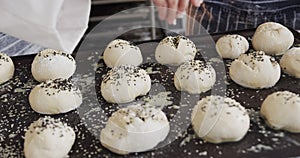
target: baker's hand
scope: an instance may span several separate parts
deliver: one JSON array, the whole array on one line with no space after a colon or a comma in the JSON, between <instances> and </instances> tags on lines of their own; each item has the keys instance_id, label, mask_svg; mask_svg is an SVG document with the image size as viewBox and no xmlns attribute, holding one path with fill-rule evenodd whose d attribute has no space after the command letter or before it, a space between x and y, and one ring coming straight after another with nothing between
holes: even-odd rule
<instances>
[{"instance_id":1,"label":"baker's hand","mask_svg":"<svg viewBox=\"0 0 300 158\"><path fill-rule=\"evenodd\" d=\"M158 9L159 17L161 20L166 20L169 24L173 24L178 15L182 13L188 6L189 2L196 7L199 7L203 1L204 0L152 0L156 7L157 5Z\"/></svg>"}]
</instances>

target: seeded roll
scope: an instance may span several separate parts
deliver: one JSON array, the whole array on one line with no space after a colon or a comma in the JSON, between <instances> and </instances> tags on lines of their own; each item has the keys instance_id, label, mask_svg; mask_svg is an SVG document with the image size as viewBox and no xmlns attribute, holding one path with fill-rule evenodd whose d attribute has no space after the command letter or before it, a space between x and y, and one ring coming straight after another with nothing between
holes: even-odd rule
<instances>
[{"instance_id":1,"label":"seeded roll","mask_svg":"<svg viewBox=\"0 0 300 158\"><path fill-rule=\"evenodd\" d=\"M165 37L158 45L155 51L155 57L158 63L165 65L172 65L177 66L181 64L190 60L193 60L197 52L197 50L195 44L189 39L183 36L179 35L174 37L170 36Z\"/></svg>"},{"instance_id":2,"label":"seeded roll","mask_svg":"<svg viewBox=\"0 0 300 158\"><path fill-rule=\"evenodd\" d=\"M29 95L29 102L31 106L32 109L37 112L43 114L56 114L65 113L75 109L81 105L82 101L82 96L81 92L78 88L74 86L74 84L66 79L57 79L53 80L48 80L45 82L43 82L32 89Z\"/></svg>"},{"instance_id":3,"label":"seeded roll","mask_svg":"<svg viewBox=\"0 0 300 158\"><path fill-rule=\"evenodd\" d=\"M276 60L272 57L265 55L265 53L261 51L258 51L247 54L243 54L241 55L231 63L231 65L229 69L229 74L232 80L236 83L244 87L255 89L269 88L274 86L279 80L280 79L281 71L280 67Z\"/></svg>"},{"instance_id":4,"label":"seeded roll","mask_svg":"<svg viewBox=\"0 0 300 158\"><path fill-rule=\"evenodd\" d=\"M123 65L128 65L128 64L136 66L140 65L142 63L143 59L140 49L136 46L132 44L128 41L120 39L116 39L109 43L104 52L103 57L104 61L107 66L111 68L116 66Z\"/></svg>"},{"instance_id":5,"label":"seeded roll","mask_svg":"<svg viewBox=\"0 0 300 158\"><path fill-rule=\"evenodd\" d=\"M26 158L63 158L67 156L73 145L75 141L75 133L73 129L66 124L61 122L60 120L45 116L47 117L38 118L38 120L31 123L27 130L25 134L24 143L24 153Z\"/></svg>"},{"instance_id":6,"label":"seeded roll","mask_svg":"<svg viewBox=\"0 0 300 158\"><path fill-rule=\"evenodd\" d=\"M275 129L278 130L285 130L290 132L299 133L300 133L300 99L299 95L288 91L279 91L271 94L267 96L267 98L263 101L260 112L262 116L270 127Z\"/></svg>"},{"instance_id":7,"label":"seeded roll","mask_svg":"<svg viewBox=\"0 0 300 158\"><path fill-rule=\"evenodd\" d=\"M201 138L209 142L214 143L233 142L240 141L246 134L250 126L250 119L246 109L242 106L236 101L232 99L227 97L217 96L207 96L199 101L194 108L192 113L191 120L195 133Z\"/></svg>"},{"instance_id":8,"label":"seeded roll","mask_svg":"<svg viewBox=\"0 0 300 158\"><path fill-rule=\"evenodd\" d=\"M76 63L73 57L65 52L61 51L57 51L52 49L45 49L36 55L32 63L31 70L33 76L36 80L40 82L45 81L51 79L55 79L60 78L67 79L71 77L74 73L76 69Z\"/></svg>"},{"instance_id":9,"label":"seeded roll","mask_svg":"<svg viewBox=\"0 0 300 158\"><path fill-rule=\"evenodd\" d=\"M5 54L0 52L0 84L4 83L11 79L13 77L15 69L14 64L12 60L9 56Z\"/></svg>"},{"instance_id":10,"label":"seeded roll","mask_svg":"<svg viewBox=\"0 0 300 158\"><path fill-rule=\"evenodd\" d=\"M216 43L216 49L219 55L223 58L227 58L234 59L238 57L241 54L245 53L249 48L249 44L246 38L240 35L234 34L230 35L226 35L221 37Z\"/></svg>"},{"instance_id":11,"label":"seeded roll","mask_svg":"<svg viewBox=\"0 0 300 158\"><path fill-rule=\"evenodd\" d=\"M164 140L167 136L170 128L168 120L165 114L159 109L142 107L141 105L134 105L124 108L120 109L112 114L107 123L104 129L101 130L100 137L101 144L108 149L113 152L119 154L128 154L134 152L142 152L147 151L152 149L159 143Z\"/></svg>"},{"instance_id":12,"label":"seeded roll","mask_svg":"<svg viewBox=\"0 0 300 158\"><path fill-rule=\"evenodd\" d=\"M146 72L146 71L138 67L136 67L132 65L123 65L115 67L106 74L102 81L101 86L101 93L103 97L107 102L112 103L125 103L133 101L137 97L142 95L146 95L150 90L151 86L151 81L150 77Z\"/></svg>"},{"instance_id":13,"label":"seeded roll","mask_svg":"<svg viewBox=\"0 0 300 158\"><path fill-rule=\"evenodd\" d=\"M216 80L216 74L214 69L211 65L207 64L206 65L203 61L197 60L193 60L185 63L180 66L177 70L174 75L174 82L176 89L182 91L186 91L189 93L194 94L198 94L203 93L211 89L214 84Z\"/></svg>"}]
</instances>

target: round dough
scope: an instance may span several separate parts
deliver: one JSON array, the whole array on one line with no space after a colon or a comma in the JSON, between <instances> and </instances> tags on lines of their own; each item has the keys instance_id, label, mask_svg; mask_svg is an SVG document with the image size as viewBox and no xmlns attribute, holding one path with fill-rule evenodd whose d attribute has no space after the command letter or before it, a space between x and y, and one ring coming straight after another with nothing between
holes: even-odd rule
<instances>
[{"instance_id":1,"label":"round dough","mask_svg":"<svg viewBox=\"0 0 300 158\"><path fill-rule=\"evenodd\" d=\"M295 47L291 49L285 52L285 53L282 57L280 61L280 65L283 71L288 74L294 76L298 78L300 78L300 47Z\"/></svg>"},{"instance_id":2,"label":"round dough","mask_svg":"<svg viewBox=\"0 0 300 158\"><path fill-rule=\"evenodd\" d=\"M280 78L281 72L279 64L278 64L274 58L267 55L265 55L265 53L261 51L257 51L252 53L246 54L242 54L236 59L232 62L230 67L229 70L229 74L232 80L236 83L240 85L248 88L257 89L268 88L273 86L277 83Z\"/></svg>"},{"instance_id":3,"label":"round dough","mask_svg":"<svg viewBox=\"0 0 300 158\"><path fill-rule=\"evenodd\" d=\"M219 55L223 58L227 58L234 59L238 57L241 54L245 53L249 48L249 44L246 38L240 35L234 34L230 35L226 35L221 37L216 43L216 49Z\"/></svg>"},{"instance_id":4,"label":"round dough","mask_svg":"<svg viewBox=\"0 0 300 158\"><path fill-rule=\"evenodd\" d=\"M12 78L14 74L15 69L14 64L10 57L5 54L0 52L0 71L1 69L0 74L0 84L4 83Z\"/></svg>"},{"instance_id":5,"label":"round dough","mask_svg":"<svg viewBox=\"0 0 300 158\"><path fill-rule=\"evenodd\" d=\"M262 104L262 106L260 112L262 116L265 120L267 124L271 127L275 129L281 129L286 130L292 132L299 133L300 131L300 99L299 95L288 91L281 91L270 94L267 98L266 98Z\"/></svg>"},{"instance_id":6,"label":"round dough","mask_svg":"<svg viewBox=\"0 0 300 158\"><path fill-rule=\"evenodd\" d=\"M170 36L165 37L158 45L155 52L155 57L158 63L166 65L172 65L177 66L181 64L190 60L193 60L196 54L197 50L195 45L192 41L185 37L180 35L174 37Z\"/></svg>"},{"instance_id":7,"label":"round dough","mask_svg":"<svg viewBox=\"0 0 300 158\"><path fill-rule=\"evenodd\" d=\"M179 67L175 73L174 78L174 83L177 90L182 91L186 91L191 94L198 94L203 93L211 89L214 84L216 80L216 73L214 69L211 65L206 64L202 61L198 60L193 60L183 64Z\"/></svg>"},{"instance_id":8,"label":"round dough","mask_svg":"<svg viewBox=\"0 0 300 158\"><path fill-rule=\"evenodd\" d=\"M39 119L31 124L25 134L24 149L25 157L30 158L62 158L66 157L75 141L75 133L73 129L67 125L63 123L58 119L54 119L46 116Z\"/></svg>"},{"instance_id":9,"label":"round dough","mask_svg":"<svg viewBox=\"0 0 300 158\"><path fill-rule=\"evenodd\" d=\"M65 113L75 109L81 105L82 101L82 96L81 91L70 82L68 80L64 79L57 79L53 80L48 80L45 82L43 82L32 89L29 95L29 102L33 110L39 113L44 114L54 114Z\"/></svg>"},{"instance_id":10,"label":"round dough","mask_svg":"<svg viewBox=\"0 0 300 158\"><path fill-rule=\"evenodd\" d=\"M214 143L231 142L235 142L241 140L246 134L250 126L250 119L246 109L233 99L227 97L215 96L209 96L200 100L194 108L193 110L191 119L194 131L201 138L209 142Z\"/></svg>"},{"instance_id":11,"label":"round dough","mask_svg":"<svg viewBox=\"0 0 300 158\"><path fill-rule=\"evenodd\" d=\"M139 105L131 106L126 108L120 109L112 114L107 123L104 129L101 130L100 137L101 144L108 149L113 152L119 154L126 154L134 152L141 152L149 150L153 148L160 142L164 140L167 136L170 128L168 120L165 114L160 110L153 108L146 108Z\"/></svg>"},{"instance_id":12,"label":"round dough","mask_svg":"<svg viewBox=\"0 0 300 158\"><path fill-rule=\"evenodd\" d=\"M138 67L136 67L132 65L123 65L115 67L113 69L109 71L103 79L101 85L101 93L104 98L107 102L114 103L125 103L133 101L137 97L142 95L146 95L150 90L151 86L151 81L150 77L146 72L146 71Z\"/></svg>"},{"instance_id":13,"label":"round dough","mask_svg":"<svg viewBox=\"0 0 300 158\"><path fill-rule=\"evenodd\" d=\"M274 55L278 55L283 53L293 45L294 41L294 37L292 33L289 29L282 25L278 23L272 22L267 22L258 26L256 30L252 39L252 44L255 50L262 51L266 52L267 54Z\"/></svg>"},{"instance_id":14,"label":"round dough","mask_svg":"<svg viewBox=\"0 0 300 158\"><path fill-rule=\"evenodd\" d=\"M109 43L104 52L103 57L104 61L107 66L111 68L117 66L121 65L125 65L130 64L136 66L140 65L142 63L143 59L140 49L129 42L121 39L116 39Z\"/></svg>"},{"instance_id":15,"label":"round dough","mask_svg":"<svg viewBox=\"0 0 300 158\"><path fill-rule=\"evenodd\" d=\"M66 53L62 51L58 51L51 49L46 49L37 54L33 61L31 69L33 77L38 81L41 81L39 82L45 81L49 79L53 79L62 78L67 79L71 77L74 73L76 69L76 64L74 59L71 55Z\"/></svg>"}]
</instances>

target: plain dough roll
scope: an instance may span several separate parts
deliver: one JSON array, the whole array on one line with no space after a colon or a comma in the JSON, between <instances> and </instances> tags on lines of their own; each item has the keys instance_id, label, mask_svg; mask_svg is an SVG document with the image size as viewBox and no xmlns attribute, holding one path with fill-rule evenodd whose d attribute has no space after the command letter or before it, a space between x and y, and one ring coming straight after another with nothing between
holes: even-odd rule
<instances>
[{"instance_id":1,"label":"plain dough roll","mask_svg":"<svg viewBox=\"0 0 300 158\"><path fill-rule=\"evenodd\" d=\"M280 65L283 71L288 74L294 76L298 78L300 78L300 47L294 47L289 50L288 49L282 57L280 61Z\"/></svg>"},{"instance_id":2,"label":"plain dough roll","mask_svg":"<svg viewBox=\"0 0 300 158\"><path fill-rule=\"evenodd\" d=\"M241 140L246 134L250 126L250 119L246 109L233 99L227 97L217 96L209 96L200 100L194 108L192 113L191 120L195 133L201 138L209 142L214 143L231 142L235 142Z\"/></svg>"},{"instance_id":3,"label":"plain dough roll","mask_svg":"<svg viewBox=\"0 0 300 158\"><path fill-rule=\"evenodd\" d=\"M124 65L128 65L128 64L136 66L140 65L142 63L143 59L140 49L136 46L127 41L120 39L116 39L109 43L104 52L103 57L104 61L107 66L111 68L117 66Z\"/></svg>"},{"instance_id":4,"label":"plain dough roll","mask_svg":"<svg viewBox=\"0 0 300 158\"><path fill-rule=\"evenodd\" d=\"M11 79L13 77L15 69L14 64L12 60L9 56L5 54L0 52L0 84L4 83Z\"/></svg>"},{"instance_id":5,"label":"plain dough roll","mask_svg":"<svg viewBox=\"0 0 300 158\"><path fill-rule=\"evenodd\" d=\"M126 154L134 152L142 152L150 150L156 146L160 142L164 140L167 136L169 132L170 128L169 122L165 114L161 110L153 108L144 107L140 105L132 105L125 108L120 109L112 114L107 123L104 129L101 130L100 139L102 145L111 151L118 154Z\"/></svg>"},{"instance_id":6,"label":"plain dough roll","mask_svg":"<svg viewBox=\"0 0 300 158\"><path fill-rule=\"evenodd\" d=\"M279 55L283 53L293 45L294 41L294 37L292 33L289 29L282 25L278 23L272 22L267 22L258 26L256 30L252 39L252 44L255 50L259 51L263 51L267 54L272 55Z\"/></svg>"},{"instance_id":7,"label":"plain dough roll","mask_svg":"<svg viewBox=\"0 0 300 158\"><path fill-rule=\"evenodd\" d=\"M238 57L241 54L245 53L249 48L249 44L246 38L240 35L233 34L231 35L226 35L221 37L216 43L216 49L219 55L223 58L227 58L234 59Z\"/></svg>"},{"instance_id":8,"label":"plain dough roll","mask_svg":"<svg viewBox=\"0 0 300 158\"><path fill-rule=\"evenodd\" d=\"M280 130L280 129L289 131L291 132L300 133L300 99L299 95L288 91L280 91L271 94L267 96L267 98L263 101L260 112L262 116L270 127Z\"/></svg>"}]
</instances>

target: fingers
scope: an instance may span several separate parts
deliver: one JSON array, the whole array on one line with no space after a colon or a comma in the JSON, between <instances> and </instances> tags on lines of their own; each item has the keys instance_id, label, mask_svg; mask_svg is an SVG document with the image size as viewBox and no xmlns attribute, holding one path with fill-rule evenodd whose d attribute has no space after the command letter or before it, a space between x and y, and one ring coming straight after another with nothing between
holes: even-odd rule
<instances>
[{"instance_id":1,"label":"fingers","mask_svg":"<svg viewBox=\"0 0 300 158\"><path fill-rule=\"evenodd\" d=\"M153 0L153 3L157 6L159 17L161 20L166 20L168 11L168 5L166 0Z\"/></svg>"},{"instance_id":2,"label":"fingers","mask_svg":"<svg viewBox=\"0 0 300 158\"><path fill-rule=\"evenodd\" d=\"M190 0L179 0L178 8L178 12L179 14L183 12L184 12L184 10L188 7L189 1Z\"/></svg>"},{"instance_id":3,"label":"fingers","mask_svg":"<svg viewBox=\"0 0 300 158\"><path fill-rule=\"evenodd\" d=\"M167 17L167 21L169 24L173 24L174 23L176 18L177 18L177 13L178 5L179 1L177 0L167 0L168 2L168 8L169 6Z\"/></svg>"},{"instance_id":4,"label":"fingers","mask_svg":"<svg viewBox=\"0 0 300 158\"><path fill-rule=\"evenodd\" d=\"M169 24L173 24L177 22L176 21L177 15L182 13L188 6L188 5L190 1L192 5L196 7L199 7L203 2L203 0L152 0L155 5L157 6L159 17L162 20L166 20Z\"/></svg>"},{"instance_id":5,"label":"fingers","mask_svg":"<svg viewBox=\"0 0 300 158\"><path fill-rule=\"evenodd\" d=\"M191 0L192 5L196 6L194 7L199 7L203 2L203 0Z\"/></svg>"}]
</instances>

